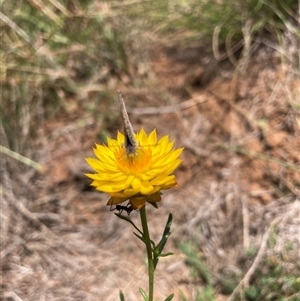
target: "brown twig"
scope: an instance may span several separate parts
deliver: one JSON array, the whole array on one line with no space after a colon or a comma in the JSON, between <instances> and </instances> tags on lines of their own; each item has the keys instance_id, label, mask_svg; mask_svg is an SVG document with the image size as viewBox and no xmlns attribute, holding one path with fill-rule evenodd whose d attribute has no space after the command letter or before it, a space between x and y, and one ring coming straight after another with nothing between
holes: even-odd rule
<instances>
[{"instance_id":1,"label":"brown twig","mask_svg":"<svg viewBox=\"0 0 300 301\"><path fill-rule=\"evenodd\" d=\"M246 250L248 249L250 245L249 232L250 225L249 216L248 204L248 200L246 196L243 196L242 199L242 207L243 225L243 246L244 250Z\"/></svg>"}]
</instances>

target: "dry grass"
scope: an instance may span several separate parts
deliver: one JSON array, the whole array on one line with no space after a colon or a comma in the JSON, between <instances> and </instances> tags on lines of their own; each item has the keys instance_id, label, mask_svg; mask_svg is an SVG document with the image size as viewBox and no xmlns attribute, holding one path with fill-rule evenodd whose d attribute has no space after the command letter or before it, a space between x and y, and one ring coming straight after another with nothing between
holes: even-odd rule
<instances>
[{"instance_id":1,"label":"dry grass","mask_svg":"<svg viewBox=\"0 0 300 301\"><path fill-rule=\"evenodd\" d=\"M299 273L299 174L299 72L297 62L297 33L283 29L283 40L279 43L273 39L263 40L263 36L253 37L248 28L243 28L245 40L250 42L239 57L226 49L225 61L217 61L194 41L186 47L175 46L181 36L187 42L194 31L184 31L173 40L159 41L159 28L165 28L166 20L157 24L155 33L147 30L158 15L152 14L149 20L134 19L143 11L142 3L118 2L88 2L86 7L75 0L67 3L31 1L20 4L20 11L6 1L3 14L9 18L2 23L3 51L2 64L1 145L36 161L43 167L1 153L1 237L2 299L9 301L118 300L118 289L122 289L128 301L142 300L137 288L145 288L147 283L142 244L132 235L133 228L119 220L104 205L108 197L93 191L84 175L87 169L83 158L91 155L92 144L100 141L107 132L115 134L119 126L119 111L115 110L116 88L121 89L129 107L135 129L143 125L148 132L155 126L160 135L170 134L178 146L184 145L183 164L178 173L179 189L165 193L159 210L149 208L150 226L154 240L158 240L168 214L171 210L174 217L171 237L165 250L176 254L159 262L156 283L156 298L161 299L173 291L178 301L181 290L188 300L198 300L195 292L211 286L215 300L256 300L247 295L250 288L260 288L265 300L299 300L296 283L290 290L284 276L294 281ZM259 281L272 274L283 282L276 287ZM190 260L193 255L204 269L193 275ZM191 246L196 250L189 257L183 254L183 244ZM130 217L138 223L138 212L133 212ZM25 20L24 14L31 17L36 26ZM285 275L275 271L283 267ZM277 298L270 293L277 289ZM80 25L81 31L72 31ZM211 279L207 284L206 272Z\"/></svg>"}]
</instances>

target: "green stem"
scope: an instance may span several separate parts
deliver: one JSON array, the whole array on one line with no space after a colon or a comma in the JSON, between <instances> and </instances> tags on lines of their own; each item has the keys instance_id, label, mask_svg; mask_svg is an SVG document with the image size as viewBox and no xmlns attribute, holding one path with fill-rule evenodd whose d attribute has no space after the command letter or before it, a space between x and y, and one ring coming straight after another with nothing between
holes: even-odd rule
<instances>
[{"instance_id":1,"label":"green stem","mask_svg":"<svg viewBox=\"0 0 300 301\"><path fill-rule=\"evenodd\" d=\"M140 209L140 214L143 231L143 237L146 245L148 261L148 267L149 287L149 301L153 301L154 283L154 270L153 253L152 251L150 238L147 221L146 212L146 206L144 206L144 207Z\"/></svg>"}]
</instances>

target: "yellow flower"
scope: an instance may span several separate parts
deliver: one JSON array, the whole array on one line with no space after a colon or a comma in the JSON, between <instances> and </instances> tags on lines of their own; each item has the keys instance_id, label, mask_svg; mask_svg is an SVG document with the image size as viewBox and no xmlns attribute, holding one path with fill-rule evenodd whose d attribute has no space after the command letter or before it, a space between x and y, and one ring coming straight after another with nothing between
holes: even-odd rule
<instances>
[{"instance_id":1,"label":"yellow flower","mask_svg":"<svg viewBox=\"0 0 300 301\"><path fill-rule=\"evenodd\" d=\"M139 209L143 207L146 202L159 202L161 199L161 190L167 189L177 186L175 175L172 175L173 171L178 167L182 160L178 158L182 152L183 148L173 149L174 141L170 142L168 136L165 136L158 141L155 129L148 136L142 127L139 133L135 134L138 145L134 154L130 154L126 152L124 135L118 131L117 140L107 138L107 145L96 145L94 152L97 158L86 158L87 163L97 172L93 174L89 173L85 175L94 180L91 185L97 188L97 190L108 193L111 197L106 205L115 205L129 200L134 209Z\"/></svg>"}]
</instances>

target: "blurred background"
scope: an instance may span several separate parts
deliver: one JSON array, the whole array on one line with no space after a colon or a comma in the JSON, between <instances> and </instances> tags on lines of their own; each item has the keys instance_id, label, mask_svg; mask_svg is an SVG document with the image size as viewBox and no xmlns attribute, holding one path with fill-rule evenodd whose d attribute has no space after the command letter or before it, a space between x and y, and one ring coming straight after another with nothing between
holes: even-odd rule
<instances>
[{"instance_id":1,"label":"blurred background","mask_svg":"<svg viewBox=\"0 0 300 301\"><path fill-rule=\"evenodd\" d=\"M169 213L173 212L172 234L165 248L165 252L174 252L173 256L161 259L157 267L155 295L159 301L174 292L174 300L192 301L253 300L300 301L299 227L300 189L299 164L300 87L299 66L300 29L299 22L300 3L296 0L238 0L216 1L197 0L149 1L43 0L9 1L1 0L1 21L1 128L1 280L2 300L15 301L119 300L120 288L128 301L143 300L137 288L148 289L144 247L132 233L133 228L115 216L106 205L108 195L94 191L84 173L91 171L83 158L93 156L92 148L97 143L106 143L106 136L115 138L118 130L123 131L116 90L121 89L135 132L144 127L148 133L156 127L159 137L168 134L178 147L184 147L183 162L176 173L179 187L164 193L158 210L148 205L148 219L153 240L158 241ZM139 225L139 212L132 212L130 218Z\"/></svg>"}]
</instances>

